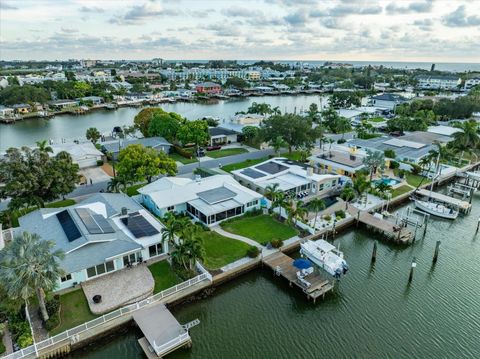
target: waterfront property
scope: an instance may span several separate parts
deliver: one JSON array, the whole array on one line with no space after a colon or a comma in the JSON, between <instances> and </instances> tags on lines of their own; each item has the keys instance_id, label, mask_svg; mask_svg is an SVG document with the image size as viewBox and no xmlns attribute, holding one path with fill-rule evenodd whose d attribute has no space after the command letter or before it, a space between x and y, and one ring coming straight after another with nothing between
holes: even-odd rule
<instances>
[{"instance_id":1,"label":"waterfront property","mask_svg":"<svg viewBox=\"0 0 480 359\"><path fill-rule=\"evenodd\" d=\"M223 145L232 143L236 143L238 140L238 132L234 131L233 130L221 127L210 127L208 131L209 131L210 139L210 146L219 145Z\"/></svg>"},{"instance_id":2,"label":"waterfront property","mask_svg":"<svg viewBox=\"0 0 480 359\"><path fill-rule=\"evenodd\" d=\"M42 239L55 241L55 248L64 251L65 257L60 264L64 272L63 276L57 280L57 290L73 287L80 283L94 279L150 259L158 257L168 252L168 243L162 240L161 231L163 227L151 214L131 198L123 194L108 193L95 195L73 206L66 208L43 208L32 212L19 219L20 230L39 234Z\"/></svg>"},{"instance_id":3,"label":"waterfront property","mask_svg":"<svg viewBox=\"0 0 480 359\"><path fill-rule=\"evenodd\" d=\"M323 175L314 173L313 168L302 163L289 160L285 158L274 158L244 169L235 170L231 172L235 179L240 183L260 193L265 193L267 187L278 183L278 189L283 192L295 196L300 196L304 197L309 196L323 197L341 188L341 176L337 175L323 174Z\"/></svg>"},{"instance_id":4,"label":"waterfront property","mask_svg":"<svg viewBox=\"0 0 480 359\"><path fill-rule=\"evenodd\" d=\"M420 75L415 78L418 82L418 88L423 89L448 90L454 90L458 89L458 88L461 83L461 78L457 75Z\"/></svg>"},{"instance_id":5,"label":"waterfront property","mask_svg":"<svg viewBox=\"0 0 480 359\"><path fill-rule=\"evenodd\" d=\"M407 102L406 98L400 95L388 93L378 95L374 96L371 97L371 104L377 107L386 109L391 110L393 111L397 105Z\"/></svg>"},{"instance_id":6,"label":"waterfront property","mask_svg":"<svg viewBox=\"0 0 480 359\"><path fill-rule=\"evenodd\" d=\"M234 124L241 125L252 125L257 126L261 124L261 122L265 120L266 116L258 114L237 114L231 118L231 122Z\"/></svg>"},{"instance_id":7,"label":"waterfront property","mask_svg":"<svg viewBox=\"0 0 480 359\"><path fill-rule=\"evenodd\" d=\"M89 167L97 166L98 161L102 160L104 154L100 151L90 142L75 144L77 143L69 143L51 146L53 151L53 155L55 155L62 151L64 151L70 154L74 163L78 164L80 169L84 168Z\"/></svg>"},{"instance_id":8,"label":"waterfront property","mask_svg":"<svg viewBox=\"0 0 480 359\"><path fill-rule=\"evenodd\" d=\"M193 179L174 177L164 177L138 190L142 197L143 204L157 216L162 217L168 212L186 213L196 220L208 225L212 225L226 219L240 215L246 212L260 208L260 202L262 195L242 186L229 175L215 175L210 177Z\"/></svg>"},{"instance_id":9,"label":"waterfront property","mask_svg":"<svg viewBox=\"0 0 480 359\"><path fill-rule=\"evenodd\" d=\"M317 154L309 157L309 160L314 163L316 167L327 173L335 173L346 176L353 177L355 173L365 168L363 161L364 156L356 151L353 147L347 152L339 149L331 150L324 150Z\"/></svg>"},{"instance_id":10,"label":"waterfront property","mask_svg":"<svg viewBox=\"0 0 480 359\"><path fill-rule=\"evenodd\" d=\"M103 153L108 153L112 155L113 159L117 159L120 151L124 148L130 145L135 144L140 144L146 147L150 147L155 149L158 151L162 151L169 154L172 144L162 137L146 137L148 138L130 139L124 140L122 139L107 141L101 143Z\"/></svg>"},{"instance_id":11,"label":"waterfront property","mask_svg":"<svg viewBox=\"0 0 480 359\"><path fill-rule=\"evenodd\" d=\"M204 82L196 84L195 88L197 93L202 94L206 94L210 95L215 94L219 94L221 91L221 86L218 84L211 82Z\"/></svg>"}]
</instances>

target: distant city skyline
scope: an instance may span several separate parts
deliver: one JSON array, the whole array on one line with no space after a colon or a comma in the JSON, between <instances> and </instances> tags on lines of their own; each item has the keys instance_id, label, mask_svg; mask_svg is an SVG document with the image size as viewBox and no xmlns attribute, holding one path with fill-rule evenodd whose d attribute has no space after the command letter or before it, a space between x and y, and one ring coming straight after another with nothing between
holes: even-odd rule
<instances>
[{"instance_id":1,"label":"distant city skyline","mask_svg":"<svg viewBox=\"0 0 480 359\"><path fill-rule=\"evenodd\" d=\"M145 59L158 58L183 60L230 59L319 61L324 60L341 61L480 62L480 1L412 0L397 1L389 0L368 1L358 0L345 0L317 1L312 0L206 1L176 0L141 1L17 0L0 0L0 60L48 60L78 58L107 59Z\"/></svg>"}]
</instances>

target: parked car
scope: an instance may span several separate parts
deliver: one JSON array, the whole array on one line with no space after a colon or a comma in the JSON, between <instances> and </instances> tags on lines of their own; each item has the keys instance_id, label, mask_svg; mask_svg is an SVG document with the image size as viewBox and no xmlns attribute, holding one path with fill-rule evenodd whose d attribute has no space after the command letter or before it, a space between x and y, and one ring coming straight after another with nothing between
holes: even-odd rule
<instances>
[{"instance_id":1,"label":"parked car","mask_svg":"<svg viewBox=\"0 0 480 359\"><path fill-rule=\"evenodd\" d=\"M222 147L218 145L213 145L215 146L209 146L207 147L207 151L220 150Z\"/></svg>"}]
</instances>

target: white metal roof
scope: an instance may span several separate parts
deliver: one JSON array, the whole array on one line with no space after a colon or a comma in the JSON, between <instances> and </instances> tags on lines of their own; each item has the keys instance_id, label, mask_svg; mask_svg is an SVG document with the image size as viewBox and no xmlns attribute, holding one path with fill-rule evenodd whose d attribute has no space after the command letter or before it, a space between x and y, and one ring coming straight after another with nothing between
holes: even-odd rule
<instances>
[{"instance_id":1,"label":"white metal roof","mask_svg":"<svg viewBox=\"0 0 480 359\"><path fill-rule=\"evenodd\" d=\"M385 144L397 147L407 147L417 149L419 149L425 146L426 146L426 144L410 141L400 139L396 138L393 138L389 140L384 142L384 144Z\"/></svg>"}]
</instances>

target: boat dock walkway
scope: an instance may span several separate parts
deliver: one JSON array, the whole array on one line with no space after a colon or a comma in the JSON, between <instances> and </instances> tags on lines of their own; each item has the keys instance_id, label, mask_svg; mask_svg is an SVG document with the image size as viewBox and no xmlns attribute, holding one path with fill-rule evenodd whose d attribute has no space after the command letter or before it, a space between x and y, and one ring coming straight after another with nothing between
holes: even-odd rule
<instances>
[{"instance_id":1,"label":"boat dock walkway","mask_svg":"<svg viewBox=\"0 0 480 359\"><path fill-rule=\"evenodd\" d=\"M136 323L145 336L138 341L148 359L159 358L172 352L181 347L191 345L191 339L187 330L175 318L165 306L164 304L160 303L155 305L144 308L134 313L133 318Z\"/></svg>"},{"instance_id":2,"label":"boat dock walkway","mask_svg":"<svg viewBox=\"0 0 480 359\"><path fill-rule=\"evenodd\" d=\"M357 223L362 223L371 228L381 233L385 236L395 241L403 244L407 244L414 241L414 234L411 229L407 228L406 224L398 224L382 217L381 215L374 215L366 211L362 211L352 206L348 206L348 210L351 215L356 219Z\"/></svg>"},{"instance_id":3,"label":"boat dock walkway","mask_svg":"<svg viewBox=\"0 0 480 359\"><path fill-rule=\"evenodd\" d=\"M462 200L449 196L436 192L431 192L425 189L419 189L416 193L421 196L427 197L439 202L458 208L461 212L465 213L469 213L471 209L471 204L467 201Z\"/></svg>"},{"instance_id":4,"label":"boat dock walkway","mask_svg":"<svg viewBox=\"0 0 480 359\"><path fill-rule=\"evenodd\" d=\"M274 272L275 275L281 276L288 280L290 285L294 284L302 290L306 294L309 299L313 299L314 304L317 298L326 296L324 295L334 289L334 283L322 277L319 273L315 272L304 277L306 282L310 283L310 286L306 286L299 281L296 274L300 270L293 266L294 259L293 259L280 251L269 255L262 260L264 264L271 268Z\"/></svg>"}]
</instances>

